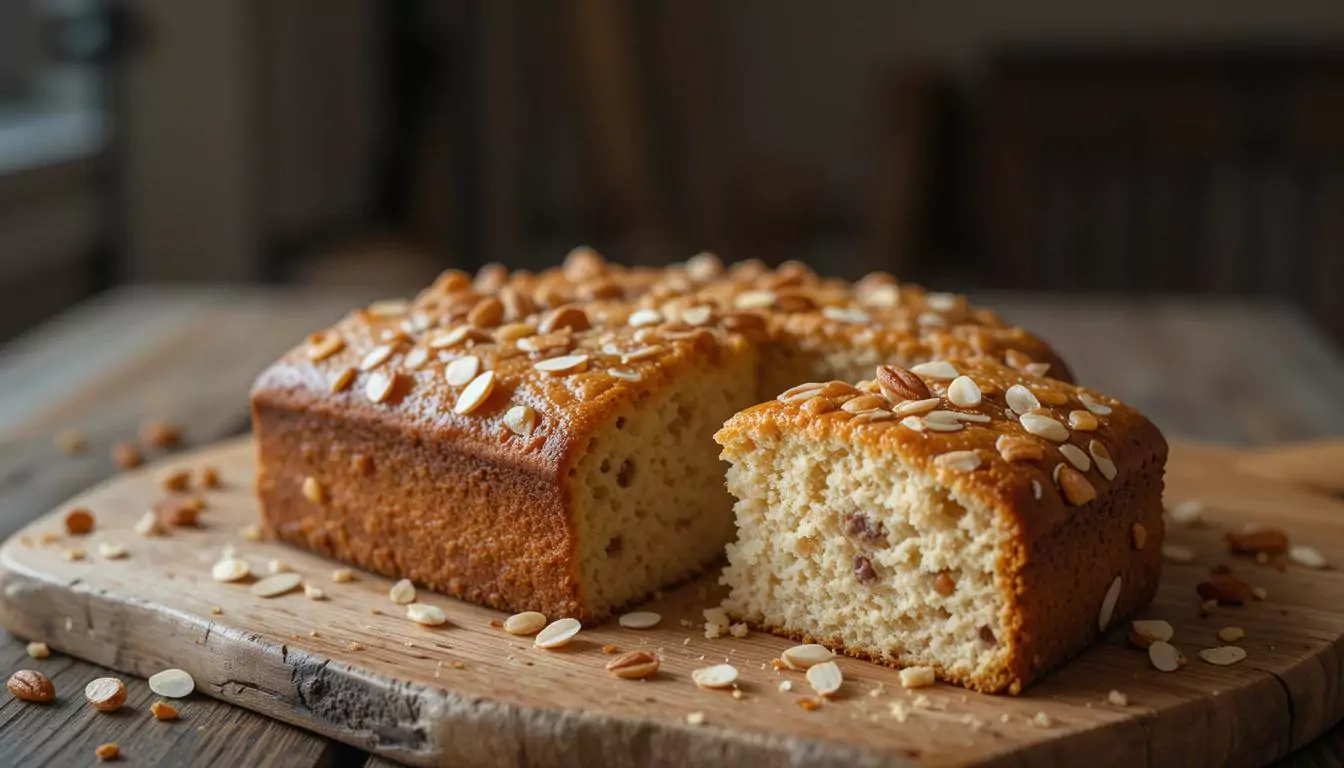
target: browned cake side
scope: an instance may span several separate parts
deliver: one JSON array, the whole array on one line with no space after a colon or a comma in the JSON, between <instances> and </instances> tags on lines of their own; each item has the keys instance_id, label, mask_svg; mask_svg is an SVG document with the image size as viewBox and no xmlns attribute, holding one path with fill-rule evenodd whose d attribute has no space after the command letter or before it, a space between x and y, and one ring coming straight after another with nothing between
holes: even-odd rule
<instances>
[{"instance_id":1,"label":"browned cake side","mask_svg":"<svg viewBox=\"0 0 1344 768\"><path fill-rule=\"evenodd\" d=\"M1161 496L1167 446L1160 432L1137 411L1092 391L981 360L951 362L957 374L975 382L979 401L948 397L952 377L916 375L914 389L882 388L875 381L805 385L737 415L716 435L730 463L729 488L737 497L738 540L730 546L725 582L733 589L725 605L730 613L766 629L898 666L932 666L941 678L984 691L1017 693L1099 636L1103 618L1115 622L1152 600L1160 576L1163 530ZM1016 384L1031 391L1025 418L1008 405L1007 392ZM1104 617L1103 605L1113 584L1118 584L1115 603ZM1049 435L1027 431L1044 417Z\"/></svg>"}]
</instances>

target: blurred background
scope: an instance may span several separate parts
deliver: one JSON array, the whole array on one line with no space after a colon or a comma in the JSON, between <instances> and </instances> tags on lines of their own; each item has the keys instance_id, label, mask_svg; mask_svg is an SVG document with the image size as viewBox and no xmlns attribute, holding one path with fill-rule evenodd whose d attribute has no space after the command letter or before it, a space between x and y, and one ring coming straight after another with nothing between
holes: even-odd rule
<instances>
[{"instance_id":1,"label":"blurred background","mask_svg":"<svg viewBox=\"0 0 1344 768\"><path fill-rule=\"evenodd\" d=\"M803 0L419 0L0 0L0 340L111 287L128 282L263 283L340 286L371 294L408 293L448 266L549 266L580 242L627 263L660 263L711 248L727 258L806 259L825 273L855 276L876 268L949 289L1025 289L1092 294L1216 293L1275 297L1292 301L1338 341L1344 334L1344 4L1338 0L1130 0L1126 2L853 0L823 6Z\"/></svg>"}]
</instances>

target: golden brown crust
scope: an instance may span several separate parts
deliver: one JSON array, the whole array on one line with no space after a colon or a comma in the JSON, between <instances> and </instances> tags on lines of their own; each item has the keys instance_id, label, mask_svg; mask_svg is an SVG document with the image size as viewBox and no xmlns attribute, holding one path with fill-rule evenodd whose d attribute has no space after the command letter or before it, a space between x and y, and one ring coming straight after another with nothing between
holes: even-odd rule
<instances>
[{"instance_id":1,"label":"golden brown crust","mask_svg":"<svg viewBox=\"0 0 1344 768\"><path fill-rule=\"evenodd\" d=\"M620 406L725 358L752 353L748 345L818 349L863 348L884 359L912 361L947 353L1010 359L1019 366L1046 364L1059 376L1068 371L1044 342L955 297L873 276L855 285L820 278L796 263L771 270L749 262L726 269L706 255L667 269L625 268L607 263L588 249L576 249L560 268L533 275L489 265L474 277L450 270L412 301L378 302L313 335L259 376L251 400L260 464L259 493L267 523L293 543L390 575L403 576L486 605L596 617L609 608L587 604L579 581L578 544L567 479L591 436ZM301 494L302 481L312 475L329 490L317 503ZM356 456L373 469L366 476L350 469Z\"/></svg>"},{"instance_id":2,"label":"golden brown crust","mask_svg":"<svg viewBox=\"0 0 1344 768\"><path fill-rule=\"evenodd\" d=\"M982 691L1016 693L1099 636L1099 610L1114 578L1122 580L1112 622L1133 612L1152 599L1160 575L1163 532L1161 496L1167 445L1159 430L1136 410L1093 391L982 360L946 362L951 368L919 376L938 404L927 404L921 415L900 415L913 401L884 395L878 382L862 382L857 388L838 382L803 385L732 417L716 437L730 461L758 435L788 432L820 440L837 439L936 480L957 499L995 509L1012 542L998 560L999 586L1007 606L1003 619L1010 651L1008 663L986 675L955 675L945 678ZM973 380L982 400L976 405L958 406L949 401L949 388L959 375ZM1096 495L1083 503L1055 479L1076 471ZM1031 395L1012 398L1025 412L1037 434L1027 430L1022 415L1010 408L1009 387L1023 386ZM1142 549L1134 548L1133 525L1142 525L1147 536ZM821 638L824 644L844 648L844 638ZM844 409L847 401L862 402L872 408ZM800 634L795 628L771 628L786 634Z\"/></svg>"}]
</instances>

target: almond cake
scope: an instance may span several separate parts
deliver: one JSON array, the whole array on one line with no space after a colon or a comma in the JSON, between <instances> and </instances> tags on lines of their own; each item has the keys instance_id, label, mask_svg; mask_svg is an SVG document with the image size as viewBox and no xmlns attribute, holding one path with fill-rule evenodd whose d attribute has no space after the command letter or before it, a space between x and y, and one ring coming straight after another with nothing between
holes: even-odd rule
<instances>
[{"instance_id":1,"label":"almond cake","mask_svg":"<svg viewBox=\"0 0 1344 768\"><path fill-rule=\"evenodd\" d=\"M450 270L413 300L378 301L313 334L259 376L251 394L263 523L277 538L339 560L486 605L593 621L700 571L720 557L734 530L733 511L712 437L732 415L794 383L820 378L858 380L880 362L906 366L946 358L999 361L1009 373L1071 377L1062 360L1041 340L954 295L933 293L878 273L853 284L822 278L795 261L770 270L758 261L725 266L707 253L668 268L627 268L607 262L590 249L575 249L561 267L534 274L490 265L474 276Z\"/></svg>"},{"instance_id":2,"label":"almond cake","mask_svg":"<svg viewBox=\"0 0 1344 768\"><path fill-rule=\"evenodd\" d=\"M931 667L939 678L985 692L1015 693L1095 640L1109 625L1145 605L1155 593L1161 568L1163 471L1168 447L1156 427L1135 410L1093 391L985 359L932 361L908 368L881 366L856 386L839 380L802 384L732 417L715 437L729 462L728 487L736 498L737 541L728 546L728 565L721 579L731 590L724 607L730 615L757 627L895 666Z\"/></svg>"}]
</instances>

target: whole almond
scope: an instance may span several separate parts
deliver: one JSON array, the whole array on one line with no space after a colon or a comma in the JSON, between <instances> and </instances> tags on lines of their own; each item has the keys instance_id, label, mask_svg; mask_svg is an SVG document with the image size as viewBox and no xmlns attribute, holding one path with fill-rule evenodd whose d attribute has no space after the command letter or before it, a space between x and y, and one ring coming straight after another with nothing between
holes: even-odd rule
<instances>
[{"instance_id":1,"label":"whole almond","mask_svg":"<svg viewBox=\"0 0 1344 768\"><path fill-rule=\"evenodd\" d=\"M657 672L660 662L658 657L655 653L648 651L634 651L620 655L607 663L606 669L617 677L625 679L640 679L649 677Z\"/></svg>"},{"instance_id":2,"label":"whole almond","mask_svg":"<svg viewBox=\"0 0 1344 768\"><path fill-rule=\"evenodd\" d=\"M1281 529L1265 528L1241 533L1229 532L1225 535L1230 551L1235 554L1282 554L1288 550L1288 540L1286 535Z\"/></svg>"},{"instance_id":3,"label":"whole almond","mask_svg":"<svg viewBox=\"0 0 1344 768\"><path fill-rule=\"evenodd\" d=\"M880 388L890 398L897 401L922 400L930 398L931 394L927 386L920 377L906 369L887 365L876 367L876 379Z\"/></svg>"},{"instance_id":4,"label":"whole almond","mask_svg":"<svg viewBox=\"0 0 1344 768\"><path fill-rule=\"evenodd\" d=\"M11 694L20 700L34 702L48 702L54 699L55 695L54 686L49 678L40 672L33 670L20 670L11 675L7 682L7 687Z\"/></svg>"}]
</instances>

